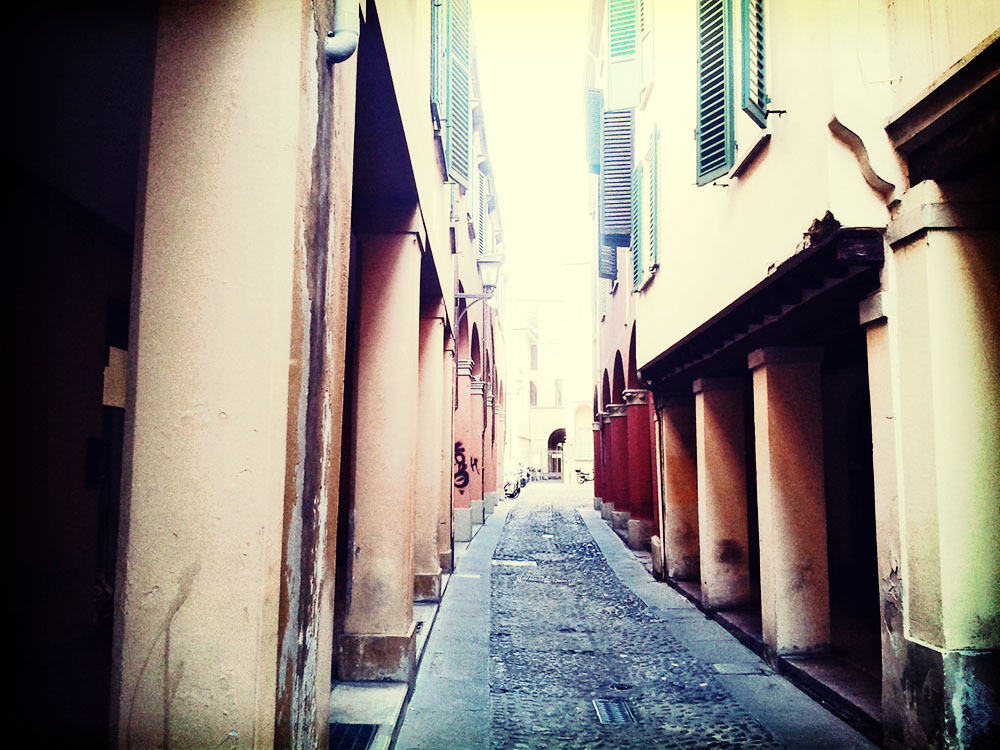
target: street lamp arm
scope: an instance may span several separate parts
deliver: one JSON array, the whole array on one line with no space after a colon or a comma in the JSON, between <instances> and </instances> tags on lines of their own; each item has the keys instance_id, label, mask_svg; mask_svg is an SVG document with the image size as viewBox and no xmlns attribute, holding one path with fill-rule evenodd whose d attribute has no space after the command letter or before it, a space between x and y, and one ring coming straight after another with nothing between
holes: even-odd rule
<instances>
[{"instance_id":1,"label":"street lamp arm","mask_svg":"<svg viewBox=\"0 0 1000 750\"><path fill-rule=\"evenodd\" d=\"M477 302L492 298L494 292L490 291L489 293L478 294L470 293L457 293L454 295L456 300L464 299L472 301L456 314L454 329L457 339L457 332L460 328L461 320L468 312L471 307Z\"/></svg>"}]
</instances>

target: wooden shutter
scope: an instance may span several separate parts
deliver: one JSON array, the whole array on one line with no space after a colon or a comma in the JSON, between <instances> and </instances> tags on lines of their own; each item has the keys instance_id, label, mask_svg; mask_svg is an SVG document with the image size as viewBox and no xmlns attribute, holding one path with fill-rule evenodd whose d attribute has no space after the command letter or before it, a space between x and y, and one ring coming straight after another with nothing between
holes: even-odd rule
<instances>
[{"instance_id":1,"label":"wooden shutter","mask_svg":"<svg viewBox=\"0 0 1000 750\"><path fill-rule=\"evenodd\" d=\"M764 21L764 0L741 0L742 34L742 107L760 127L766 127L768 98L766 91L765 78Z\"/></svg>"},{"instance_id":2,"label":"wooden shutter","mask_svg":"<svg viewBox=\"0 0 1000 750\"><path fill-rule=\"evenodd\" d=\"M658 128L655 128L651 136L647 160L649 170L648 185L648 205L647 209L649 230L648 229L649 243L649 265L650 271L658 265L658 135Z\"/></svg>"},{"instance_id":3,"label":"wooden shutter","mask_svg":"<svg viewBox=\"0 0 1000 750\"><path fill-rule=\"evenodd\" d=\"M447 125L445 147L449 178L465 187L469 188L470 168L471 122L470 100L471 82L470 63L471 29L469 0L447 0L447 37L448 43L447 66Z\"/></svg>"},{"instance_id":4,"label":"wooden shutter","mask_svg":"<svg viewBox=\"0 0 1000 750\"><path fill-rule=\"evenodd\" d=\"M487 199L488 191L488 179L482 167L477 170L478 176L476 229L477 235L477 250L480 255L488 253L489 248L487 243L488 217Z\"/></svg>"},{"instance_id":5,"label":"wooden shutter","mask_svg":"<svg viewBox=\"0 0 1000 750\"><path fill-rule=\"evenodd\" d=\"M628 110L604 111L602 127L600 191L602 244L613 246L623 246L628 244L630 231L630 182L633 163L633 110Z\"/></svg>"},{"instance_id":6,"label":"wooden shutter","mask_svg":"<svg viewBox=\"0 0 1000 750\"><path fill-rule=\"evenodd\" d=\"M698 61L696 151L697 185L704 185L727 173L733 164L735 148L733 128L731 25L729 0L698 0Z\"/></svg>"},{"instance_id":7,"label":"wooden shutter","mask_svg":"<svg viewBox=\"0 0 1000 750\"><path fill-rule=\"evenodd\" d=\"M610 109L622 109L637 106L640 84L638 44L638 0L608 0L608 105Z\"/></svg>"},{"instance_id":8,"label":"wooden shutter","mask_svg":"<svg viewBox=\"0 0 1000 750\"><path fill-rule=\"evenodd\" d=\"M632 267L632 290L638 290L642 283L642 273L643 269L642 256L642 176L643 172L641 164L636 164L632 172L631 179L631 228L630 251Z\"/></svg>"}]
</instances>

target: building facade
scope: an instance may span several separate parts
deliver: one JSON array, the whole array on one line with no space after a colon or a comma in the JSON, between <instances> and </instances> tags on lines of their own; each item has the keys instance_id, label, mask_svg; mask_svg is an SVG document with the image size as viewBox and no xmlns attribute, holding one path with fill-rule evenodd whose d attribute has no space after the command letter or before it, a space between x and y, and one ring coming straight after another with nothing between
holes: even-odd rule
<instances>
[{"instance_id":1,"label":"building facade","mask_svg":"<svg viewBox=\"0 0 1000 750\"><path fill-rule=\"evenodd\" d=\"M19 687L11 736L35 746L325 747L332 680L411 680L415 667L413 601L437 598L467 506L495 496L503 443L501 311L481 301L492 295L501 235L479 107L469 1L254 2L57 3L14 11L19 34L10 51L15 97L11 162L15 187L14 406L15 676ZM454 498L459 444L471 469L465 493Z\"/></svg>"},{"instance_id":2,"label":"building facade","mask_svg":"<svg viewBox=\"0 0 1000 750\"><path fill-rule=\"evenodd\" d=\"M597 304L594 428L597 475L595 491L608 517L636 547L648 540L658 572L818 695L828 697L889 747L973 747L997 742L1000 628L1000 337L1000 226L997 222L1000 14L991 3L937 1L922 4L704 0L682 4L637 0L593 0L587 56L588 159L594 172Z\"/></svg>"}]
</instances>

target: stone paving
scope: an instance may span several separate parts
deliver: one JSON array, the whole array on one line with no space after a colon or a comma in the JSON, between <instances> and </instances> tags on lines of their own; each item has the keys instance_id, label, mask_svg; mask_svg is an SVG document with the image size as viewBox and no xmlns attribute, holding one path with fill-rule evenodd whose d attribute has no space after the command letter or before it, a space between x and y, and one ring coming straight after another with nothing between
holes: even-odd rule
<instances>
[{"instance_id":1,"label":"stone paving","mask_svg":"<svg viewBox=\"0 0 1000 750\"><path fill-rule=\"evenodd\" d=\"M576 509L568 504L544 503L522 503L510 512L493 558L491 578L490 691L492 702L492 747L496 750L525 750L537 748L778 747L771 734L734 701L715 675L664 629L662 621L615 576ZM635 721L630 723L601 724L593 699L625 699Z\"/></svg>"},{"instance_id":2,"label":"stone paving","mask_svg":"<svg viewBox=\"0 0 1000 750\"><path fill-rule=\"evenodd\" d=\"M716 622L708 619L668 585L655 580L593 509L588 489L542 483L526 487L517 501L502 501L470 543L456 546L456 564L428 638L415 685L394 746L399 750L517 750L587 748L699 748L780 747L796 750L827 748L873 750L873 744L771 669ZM625 699L630 723L601 724L593 700Z\"/></svg>"}]
</instances>

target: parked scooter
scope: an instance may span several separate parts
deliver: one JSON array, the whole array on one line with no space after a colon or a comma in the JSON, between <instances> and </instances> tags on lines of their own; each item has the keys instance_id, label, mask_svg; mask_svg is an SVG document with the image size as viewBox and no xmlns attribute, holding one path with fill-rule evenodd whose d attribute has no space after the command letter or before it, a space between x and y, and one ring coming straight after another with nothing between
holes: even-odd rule
<instances>
[{"instance_id":1,"label":"parked scooter","mask_svg":"<svg viewBox=\"0 0 1000 750\"><path fill-rule=\"evenodd\" d=\"M581 484L589 481L593 481L593 476L592 472L588 472L584 471L577 467L575 470L577 474L577 482Z\"/></svg>"},{"instance_id":2,"label":"parked scooter","mask_svg":"<svg viewBox=\"0 0 1000 750\"><path fill-rule=\"evenodd\" d=\"M517 498L520 494L522 483L519 481L508 481L504 487L504 493L506 498L511 499Z\"/></svg>"}]
</instances>

